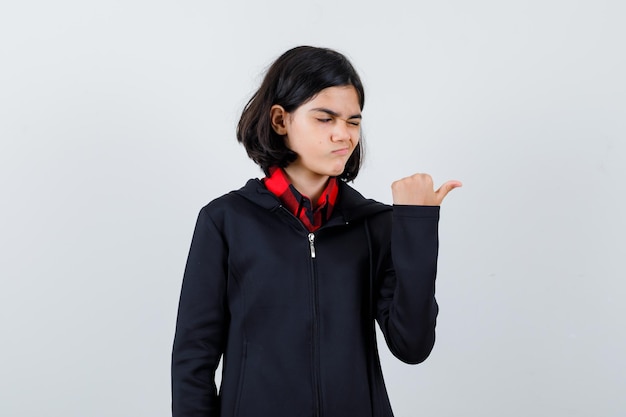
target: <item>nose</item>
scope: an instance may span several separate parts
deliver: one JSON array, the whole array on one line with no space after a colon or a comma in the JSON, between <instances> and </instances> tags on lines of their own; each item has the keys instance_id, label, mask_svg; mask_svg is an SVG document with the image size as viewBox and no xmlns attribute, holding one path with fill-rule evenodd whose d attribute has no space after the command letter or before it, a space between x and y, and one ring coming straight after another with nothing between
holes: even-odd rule
<instances>
[{"instance_id":1,"label":"nose","mask_svg":"<svg viewBox=\"0 0 626 417\"><path fill-rule=\"evenodd\" d=\"M335 142L348 141L352 140L352 133L349 125L347 121L341 120L337 120L331 139Z\"/></svg>"}]
</instances>

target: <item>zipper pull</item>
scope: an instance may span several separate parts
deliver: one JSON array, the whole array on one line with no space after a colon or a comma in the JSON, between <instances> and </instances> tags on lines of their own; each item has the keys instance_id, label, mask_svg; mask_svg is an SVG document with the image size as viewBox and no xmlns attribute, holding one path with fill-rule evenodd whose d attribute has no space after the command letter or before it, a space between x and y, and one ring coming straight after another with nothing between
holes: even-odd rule
<instances>
[{"instance_id":1,"label":"zipper pull","mask_svg":"<svg viewBox=\"0 0 626 417\"><path fill-rule=\"evenodd\" d=\"M314 233L309 233L308 236L308 238L310 246L311 258L316 258L315 249L314 243L315 237Z\"/></svg>"}]
</instances>

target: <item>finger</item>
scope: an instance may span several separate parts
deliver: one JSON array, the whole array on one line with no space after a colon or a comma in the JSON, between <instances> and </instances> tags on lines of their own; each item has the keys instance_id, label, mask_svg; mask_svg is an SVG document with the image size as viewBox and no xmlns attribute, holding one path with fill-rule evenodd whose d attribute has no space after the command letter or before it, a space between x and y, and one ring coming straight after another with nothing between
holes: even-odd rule
<instances>
[{"instance_id":1,"label":"finger","mask_svg":"<svg viewBox=\"0 0 626 417\"><path fill-rule=\"evenodd\" d=\"M461 187L462 185L461 181L456 180L452 180L445 183L435 192L441 201L445 198L448 193L455 188Z\"/></svg>"}]
</instances>

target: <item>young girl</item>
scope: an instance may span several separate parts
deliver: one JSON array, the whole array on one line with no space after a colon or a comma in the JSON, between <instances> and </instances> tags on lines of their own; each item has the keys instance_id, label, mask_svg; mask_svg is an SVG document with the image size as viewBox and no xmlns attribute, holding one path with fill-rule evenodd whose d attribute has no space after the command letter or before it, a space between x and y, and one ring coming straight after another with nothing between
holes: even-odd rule
<instances>
[{"instance_id":1,"label":"young girl","mask_svg":"<svg viewBox=\"0 0 626 417\"><path fill-rule=\"evenodd\" d=\"M438 307L434 297L438 242L439 204L450 190L462 184L451 180L435 192L429 175L417 174L392 183L393 207L363 197L346 183L357 177L362 155L360 122L364 101L363 85L346 57L327 48L297 47L281 55L268 70L261 86L245 107L237 128L237 138L266 175L263 180L250 179L244 187L216 199L200 211L190 249L181 292L172 363L173 417L259 416L276 417L309 417L392 416L378 357L374 321L378 322L391 352L402 361L414 364L424 361L433 347ZM214 378L221 356L223 360L222 383L218 394Z\"/></svg>"}]
</instances>

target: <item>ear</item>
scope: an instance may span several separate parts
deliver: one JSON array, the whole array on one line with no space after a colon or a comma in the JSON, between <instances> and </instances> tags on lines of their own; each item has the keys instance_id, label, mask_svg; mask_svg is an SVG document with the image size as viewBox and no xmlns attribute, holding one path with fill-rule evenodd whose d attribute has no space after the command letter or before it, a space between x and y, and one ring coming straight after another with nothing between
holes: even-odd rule
<instances>
[{"instance_id":1,"label":"ear","mask_svg":"<svg viewBox=\"0 0 626 417\"><path fill-rule=\"evenodd\" d=\"M270 110L270 118L272 127L277 134L283 136L287 134L286 121L288 114L282 106L278 105L273 105Z\"/></svg>"}]
</instances>

